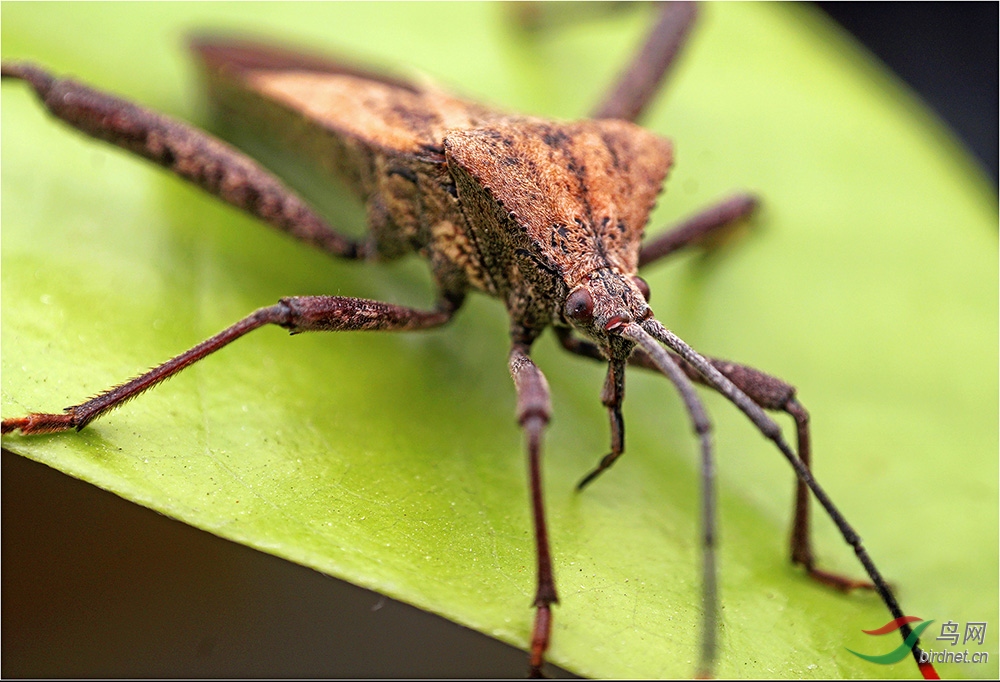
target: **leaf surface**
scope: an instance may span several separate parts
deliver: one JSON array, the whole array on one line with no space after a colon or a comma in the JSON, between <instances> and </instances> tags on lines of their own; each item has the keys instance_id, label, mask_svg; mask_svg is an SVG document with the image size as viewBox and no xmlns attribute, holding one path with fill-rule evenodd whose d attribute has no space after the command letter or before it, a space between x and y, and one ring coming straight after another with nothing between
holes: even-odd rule
<instances>
[{"instance_id":1,"label":"leaf surface","mask_svg":"<svg viewBox=\"0 0 1000 682\"><path fill-rule=\"evenodd\" d=\"M690 256L648 270L656 315L700 351L757 366L793 382L811 413L817 474L899 592L905 612L928 619L997 622L997 194L951 137L904 88L806 8L735 3L706 6L692 46L644 125L676 141L678 162L650 226L650 233L737 188L760 192L766 208L748 235L706 257ZM287 335L277 328L258 331L75 435L3 438L4 447L208 531L390 595L524 648L530 633L534 569L521 438L513 419L514 394L506 369L506 323L501 305L477 296L447 329L422 334ZM31 410L56 411L173 355L283 295L338 294L428 306L433 297L420 262L377 266L337 263L263 227L151 166L51 122L21 84L4 83L2 117L2 407L5 418ZM407 65L464 94L506 108L557 117L582 116L624 61L649 21L648 9L559 26L537 35L520 32L500 6L485 4L6 4L2 5L3 58L25 57L168 113L203 122L182 38L192 28L249 31L382 64ZM628 455L581 496L572 487L606 450L607 424L599 399L603 368L562 354L547 337L534 353L553 390L555 417L547 439L545 482L560 598L550 659L579 674L603 677L677 677L694 673L699 637L698 486L694 439L666 380L630 373L627 403ZM708 395L716 430L721 496L721 652L717 674L723 677L916 676L912 660L877 668L844 650L884 653L891 644L859 633L890 619L874 595L831 593L790 568L785 545L793 479L779 455L730 407ZM860 575L850 550L817 511L817 549L826 568ZM996 628L987 630L988 664L940 666L945 676L997 676ZM314 196L317 203L346 222L352 214L334 198Z\"/></svg>"}]
</instances>

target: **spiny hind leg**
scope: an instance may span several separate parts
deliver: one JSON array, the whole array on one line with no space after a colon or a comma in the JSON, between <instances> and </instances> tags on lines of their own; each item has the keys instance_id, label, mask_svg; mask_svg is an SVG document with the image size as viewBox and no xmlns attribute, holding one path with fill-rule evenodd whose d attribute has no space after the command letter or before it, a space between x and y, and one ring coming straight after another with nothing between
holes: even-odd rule
<instances>
[{"instance_id":1,"label":"spiny hind leg","mask_svg":"<svg viewBox=\"0 0 1000 682\"><path fill-rule=\"evenodd\" d=\"M274 175L251 158L199 128L69 79L58 78L39 66L30 63L4 61L0 73L4 80L17 79L28 83L51 114L89 136L108 142L156 163L184 179L283 232L336 256L353 259L365 257L365 246L337 232L302 199Z\"/></svg>"},{"instance_id":2,"label":"spiny hind leg","mask_svg":"<svg viewBox=\"0 0 1000 682\"><path fill-rule=\"evenodd\" d=\"M176 357L125 383L107 390L84 402L67 408L61 414L35 413L2 421L2 434L18 431L26 435L49 433L82 428L90 422L257 328L271 324L286 328L293 334L308 331L394 331L426 329L442 325L450 319L460 302L443 299L436 310L425 311L364 299L330 296L306 296L281 299L278 304L260 309L212 337Z\"/></svg>"}]
</instances>

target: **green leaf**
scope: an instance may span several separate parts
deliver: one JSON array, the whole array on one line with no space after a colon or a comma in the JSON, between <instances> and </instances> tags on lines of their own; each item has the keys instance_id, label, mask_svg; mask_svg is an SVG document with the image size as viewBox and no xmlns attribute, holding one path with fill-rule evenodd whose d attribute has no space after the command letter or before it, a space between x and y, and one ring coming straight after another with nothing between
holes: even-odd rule
<instances>
[{"instance_id":1,"label":"green leaf","mask_svg":"<svg viewBox=\"0 0 1000 682\"><path fill-rule=\"evenodd\" d=\"M812 415L817 476L864 538L875 561L898 588L905 612L926 619L998 623L997 206L995 190L943 128L908 91L807 8L736 3L707 5L689 50L645 125L676 140L677 164L651 225L653 231L740 187L760 192L767 206L748 236L706 257L686 257L648 272L657 316L701 351L751 364L794 382ZM277 328L259 331L76 434L3 438L4 447L208 531L393 596L524 648L530 635L534 561L520 433L513 421L514 394L506 369L506 321L499 303L476 296L448 329L421 334L287 335ZM21 84L4 82L2 117L2 415L69 405L180 351L282 295L338 293L424 306L433 299L424 267L415 260L390 267L337 263L261 226L140 160L52 123ZM610 81L650 21L648 7L525 35L500 5L455 3L3 4L3 56L29 58L171 114L200 120L195 76L181 39L192 27L250 31L383 64L408 65L473 98L540 115L579 117ZM572 486L606 450L608 426L599 399L603 368L562 354L547 337L534 353L552 385L555 415L546 443L545 485L559 592L550 660L584 676L671 677L694 673L700 634L696 443L667 381L645 373L630 375L626 413L629 454L583 495ZM890 618L873 594L836 594L803 577L787 560L786 531L793 479L779 455L728 404L706 397L715 422L720 482L721 677L916 676L912 659L887 667L857 659L844 648L880 655L896 644L860 634ZM824 567L860 576L861 570L831 524L816 514L816 544ZM946 676L997 676L996 626L987 630L988 664L939 666Z\"/></svg>"}]
</instances>

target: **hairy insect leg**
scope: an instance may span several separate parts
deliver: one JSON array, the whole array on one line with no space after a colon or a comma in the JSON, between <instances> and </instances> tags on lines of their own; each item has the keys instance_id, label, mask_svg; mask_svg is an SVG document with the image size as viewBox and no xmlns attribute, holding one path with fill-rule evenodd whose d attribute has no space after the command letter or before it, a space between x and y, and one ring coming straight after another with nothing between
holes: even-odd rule
<instances>
[{"instance_id":1,"label":"hairy insect leg","mask_svg":"<svg viewBox=\"0 0 1000 682\"><path fill-rule=\"evenodd\" d=\"M161 165L191 183L294 237L334 255L347 258L359 258L365 255L363 245L336 232L302 199L275 176L248 156L200 129L71 80L57 78L40 67L25 62L4 62L0 68L1 77L24 80L33 88L46 108L56 117L92 137L106 141Z\"/></svg>"},{"instance_id":2,"label":"hairy insect leg","mask_svg":"<svg viewBox=\"0 0 1000 682\"><path fill-rule=\"evenodd\" d=\"M708 361L738 388L764 409L785 412L794 419L796 427L798 454L804 465L811 470L811 447L808 412L796 399L796 389L782 380L748 366L714 358L706 357ZM803 567L813 579L843 591L855 589L874 589L874 585L868 581L855 579L818 568L812 548L808 486L797 477L792 529L790 540L792 562ZM575 354L597 360L604 359L596 345L574 336L567 330L559 330L559 339L564 348ZM713 387L696 369L675 354L669 353L671 360L683 370L690 380L709 387ZM630 365L656 371L661 371L649 355L641 348L636 348L628 360Z\"/></svg>"},{"instance_id":3,"label":"hairy insect leg","mask_svg":"<svg viewBox=\"0 0 1000 682\"><path fill-rule=\"evenodd\" d=\"M754 194L739 193L711 206L642 245L639 256L639 268L643 267L684 248L704 243L707 239L751 216L761 203Z\"/></svg>"},{"instance_id":4,"label":"hairy insect leg","mask_svg":"<svg viewBox=\"0 0 1000 682\"><path fill-rule=\"evenodd\" d=\"M56 432L75 428L79 430L95 419L257 328L271 324L286 328L293 334L309 331L394 331L427 329L447 323L458 306L458 301L443 300L436 311L424 311L370 300L335 296L284 297L275 305L259 309L230 327L152 370L77 405L66 408L62 414L33 413L23 417L2 420L2 434L19 431L26 435Z\"/></svg>"},{"instance_id":5,"label":"hairy insect leg","mask_svg":"<svg viewBox=\"0 0 1000 682\"><path fill-rule=\"evenodd\" d=\"M691 2L660 3L659 19L632 60L610 88L600 103L592 111L591 118L637 120L645 110L658 90L662 81L684 44L697 15L697 6Z\"/></svg>"},{"instance_id":6,"label":"hairy insect leg","mask_svg":"<svg viewBox=\"0 0 1000 682\"><path fill-rule=\"evenodd\" d=\"M541 677L545 654L551 638L551 605L558 602L554 581L543 499L541 472L541 454L542 436L551 416L551 406L548 386L543 374L528 356L529 345L515 342L510 352L508 365L517 393L517 419L525 434L530 486L530 495L535 531L537 567L537 586L533 606L537 609L531 639L529 677Z\"/></svg>"},{"instance_id":7,"label":"hairy insect leg","mask_svg":"<svg viewBox=\"0 0 1000 682\"><path fill-rule=\"evenodd\" d=\"M608 409L611 432L611 451L603 457L597 466L580 480L577 486L577 490L581 490L612 465L621 455L624 451L625 436L624 425L621 409L624 397L625 375L625 363L612 358L609 364L605 382L601 397L602 403Z\"/></svg>"}]
</instances>

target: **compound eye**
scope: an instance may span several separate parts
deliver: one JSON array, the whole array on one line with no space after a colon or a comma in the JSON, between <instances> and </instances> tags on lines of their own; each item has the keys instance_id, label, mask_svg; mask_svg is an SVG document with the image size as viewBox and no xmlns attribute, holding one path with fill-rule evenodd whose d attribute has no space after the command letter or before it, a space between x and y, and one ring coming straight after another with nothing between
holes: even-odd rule
<instances>
[{"instance_id":1,"label":"compound eye","mask_svg":"<svg viewBox=\"0 0 1000 682\"><path fill-rule=\"evenodd\" d=\"M632 282L635 284L642 294L647 303L650 301L651 291L647 282L642 278L638 276L632 276Z\"/></svg>"},{"instance_id":2,"label":"compound eye","mask_svg":"<svg viewBox=\"0 0 1000 682\"><path fill-rule=\"evenodd\" d=\"M592 320L594 309L594 303L591 294L585 288L581 288L574 291L567 297L565 305L565 312L568 317L579 322L588 322Z\"/></svg>"}]
</instances>

